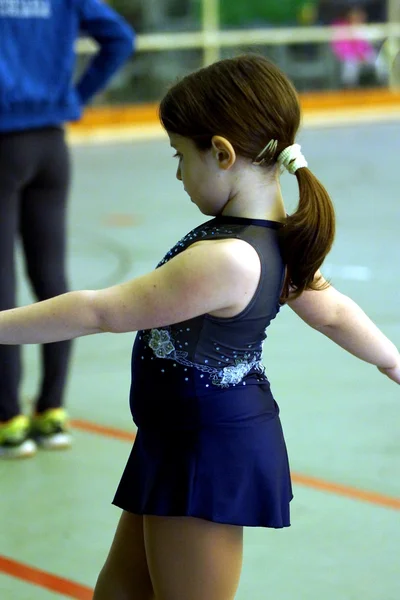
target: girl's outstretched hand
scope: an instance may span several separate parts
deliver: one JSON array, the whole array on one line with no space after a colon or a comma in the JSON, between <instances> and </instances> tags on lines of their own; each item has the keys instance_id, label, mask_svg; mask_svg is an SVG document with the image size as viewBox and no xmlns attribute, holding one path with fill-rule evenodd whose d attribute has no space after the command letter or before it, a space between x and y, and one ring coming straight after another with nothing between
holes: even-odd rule
<instances>
[{"instance_id":1,"label":"girl's outstretched hand","mask_svg":"<svg viewBox=\"0 0 400 600\"><path fill-rule=\"evenodd\" d=\"M379 371L388 377L395 382L399 384L400 384L400 357L396 366L389 368L382 368L378 367Z\"/></svg>"}]
</instances>

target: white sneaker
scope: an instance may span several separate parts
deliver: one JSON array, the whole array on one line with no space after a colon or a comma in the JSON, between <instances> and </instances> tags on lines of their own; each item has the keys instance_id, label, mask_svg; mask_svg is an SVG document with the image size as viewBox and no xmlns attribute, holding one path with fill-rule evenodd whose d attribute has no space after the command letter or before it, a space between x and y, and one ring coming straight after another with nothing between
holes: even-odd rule
<instances>
[{"instance_id":1,"label":"white sneaker","mask_svg":"<svg viewBox=\"0 0 400 600\"><path fill-rule=\"evenodd\" d=\"M6 422L0 423L0 459L9 459L28 458L34 456L37 450L37 445L30 437L30 420L24 415L19 415Z\"/></svg>"}]
</instances>

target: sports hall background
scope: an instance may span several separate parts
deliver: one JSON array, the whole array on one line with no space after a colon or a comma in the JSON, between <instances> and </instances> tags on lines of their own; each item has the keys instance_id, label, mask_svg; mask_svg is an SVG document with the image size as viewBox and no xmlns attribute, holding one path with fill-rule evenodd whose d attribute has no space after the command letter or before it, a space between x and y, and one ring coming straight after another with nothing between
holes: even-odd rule
<instances>
[{"instance_id":1,"label":"sports hall background","mask_svg":"<svg viewBox=\"0 0 400 600\"><path fill-rule=\"evenodd\" d=\"M169 145L157 122L157 102L173 79L216 59L249 50L267 54L286 71L300 90L305 119L299 139L311 168L331 192L337 211L338 237L323 271L337 288L353 297L393 341L400 346L400 236L399 167L400 145L400 5L398 0L361 0L364 21L348 33L368 38L387 67L386 80L379 79L373 65L361 69L356 83L349 88L342 81L342 66L333 52L334 22L347 16L351 1L335 0L111 0L114 7L127 17L138 33L137 52L77 125L67 128L73 155L74 177L69 216L69 266L73 289L104 287L147 272L179 237L199 222L199 215L177 182ZM284 531L246 530L244 570L237 600L398 600L400 593L398 544L400 536L400 400L398 388L372 367L360 362L308 328L286 307L271 327L265 350L265 363L281 412L293 473L295 498L292 507L292 527ZM0 464L0 599L8 600L88 599L107 552L119 513L110 503L135 435L128 408L130 352L134 334L83 338L77 342L66 403L73 419L74 449L64 453L40 453L32 460ZM37 386L37 347L26 347L23 397L27 408ZM297 203L296 181L285 175L282 181L289 211ZM90 57L93 46L82 38L77 47L77 73ZM20 304L31 301L20 262Z\"/></svg>"}]
</instances>

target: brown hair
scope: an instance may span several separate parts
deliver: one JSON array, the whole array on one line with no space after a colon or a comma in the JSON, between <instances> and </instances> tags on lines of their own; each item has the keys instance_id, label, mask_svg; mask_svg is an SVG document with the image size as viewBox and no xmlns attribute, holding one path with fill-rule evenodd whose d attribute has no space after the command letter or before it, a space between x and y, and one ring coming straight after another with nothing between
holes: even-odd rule
<instances>
[{"instance_id":1,"label":"brown hair","mask_svg":"<svg viewBox=\"0 0 400 600\"><path fill-rule=\"evenodd\" d=\"M210 149L213 135L220 135L229 140L238 155L254 160L260 159L264 165L271 166L275 164L280 153L294 142L300 123L301 112L297 93L290 81L276 66L264 57L255 55L246 55L220 61L184 77L167 92L160 105L160 120L167 132L192 139L200 150ZM335 218L333 206L327 191L307 167L296 170L300 196L297 210L287 218L285 225L281 230L281 250L287 273L281 300L286 301L290 292L296 297L306 289L319 289L318 282L314 282L314 276L322 264L333 243L335 230ZM270 147L270 151L260 156L262 150L270 140L278 140L278 144Z\"/></svg>"}]
</instances>

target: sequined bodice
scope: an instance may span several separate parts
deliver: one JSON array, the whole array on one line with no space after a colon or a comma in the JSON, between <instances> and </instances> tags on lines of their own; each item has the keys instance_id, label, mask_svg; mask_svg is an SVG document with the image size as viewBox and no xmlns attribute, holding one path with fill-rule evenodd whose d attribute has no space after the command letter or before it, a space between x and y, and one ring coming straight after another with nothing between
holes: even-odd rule
<instances>
[{"instance_id":1,"label":"sequined bodice","mask_svg":"<svg viewBox=\"0 0 400 600\"><path fill-rule=\"evenodd\" d=\"M235 238L244 240L254 247L260 257L262 272L258 288L251 302L241 314L233 318L223 319L202 315L193 319L166 327L138 332L132 354L132 372L131 407L135 420L140 417L141 398L158 396L167 393L175 398L198 398L233 388L264 384L267 380L262 360L262 348L266 335L266 329L279 310L279 298L283 280L284 269L279 249L277 230L279 225L272 222L228 217L218 217L198 227L189 233L170 250L158 265L162 265L195 242L212 239Z\"/></svg>"}]
</instances>

